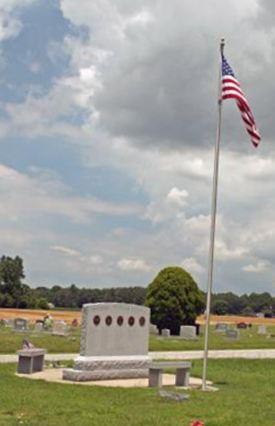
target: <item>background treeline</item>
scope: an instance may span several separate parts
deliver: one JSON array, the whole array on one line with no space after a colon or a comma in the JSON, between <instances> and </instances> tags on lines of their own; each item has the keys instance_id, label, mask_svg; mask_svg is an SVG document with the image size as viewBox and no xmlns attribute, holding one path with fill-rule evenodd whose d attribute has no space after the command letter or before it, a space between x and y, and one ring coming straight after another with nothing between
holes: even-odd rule
<instances>
[{"instance_id":1,"label":"background treeline","mask_svg":"<svg viewBox=\"0 0 275 426\"><path fill-rule=\"evenodd\" d=\"M50 288L44 287L31 288L21 281L25 278L22 258L18 256L14 258L6 256L2 256L0 260L0 307L14 308L47 309L53 306L56 308L61 308L80 309L84 303L109 302L119 302L139 304L143 304L146 298L147 288L143 287L118 287L98 289L96 288L79 288L73 284L68 287L62 287L55 285ZM275 315L275 298L266 292L260 294L254 293L239 296L231 292L223 293L213 294L212 301L212 313L223 315L253 315L260 312L268 316Z\"/></svg>"}]
</instances>

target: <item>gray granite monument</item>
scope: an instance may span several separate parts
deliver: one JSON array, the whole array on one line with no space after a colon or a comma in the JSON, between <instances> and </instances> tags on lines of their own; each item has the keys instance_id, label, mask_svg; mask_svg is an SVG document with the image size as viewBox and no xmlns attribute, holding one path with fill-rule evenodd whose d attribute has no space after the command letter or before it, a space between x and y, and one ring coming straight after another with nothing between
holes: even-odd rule
<instances>
[{"instance_id":1,"label":"gray granite monument","mask_svg":"<svg viewBox=\"0 0 275 426\"><path fill-rule=\"evenodd\" d=\"M180 337L187 340L197 340L196 327L191 325L184 325L180 327Z\"/></svg>"},{"instance_id":2,"label":"gray granite monument","mask_svg":"<svg viewBox=\"0 0 275 426\"><path fill-rule=\"evenodd\" d=\"M67 369L63 370L63 379L77 381L101 380L123 378L148 377L148 371L149 361L148 350L150 309L145 307L131 304L117 303L98 303L96 304L87 304L83 305L82 314L82 326L81 335L80 354L75 360L73 369Z\"/></svg>"}]
</instances>

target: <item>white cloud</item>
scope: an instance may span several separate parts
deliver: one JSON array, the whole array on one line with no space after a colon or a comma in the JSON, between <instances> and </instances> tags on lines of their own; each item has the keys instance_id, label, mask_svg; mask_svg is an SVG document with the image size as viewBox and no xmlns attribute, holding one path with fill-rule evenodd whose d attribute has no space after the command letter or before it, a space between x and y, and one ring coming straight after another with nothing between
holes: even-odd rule
<instances>
[{"instance_id":1,"label":"white cloud","mask_svg":"<svg viewBox=\"0 0 275 426\"><path fill-rule=\"evenodd\" d=\"M71 193L70 188L66 187L58 177L53 177L49 174L41 172L34 176L24 174L0 164L0 193L2 201L0 208L0 217L4 218L8 215L12 217L16 216L25 217L29 217L39 215L51 215L49 214L64 216L75 222L83 222L92 220L98 214L119 216L130 215L139 215L142 211L142 207L134 204L118 204L98 199L91 196L81 197Z\"/></svg>"},{"instance_id":2,"label":"white cloud","mask_svg":"<svg viewBox=\"0 0 275 426\"><path fill-rule=\"evenodd\" d=\"M1 0L0 5L0 42L7 39L17 37L20 32L22 28L22 24L20 20L12 13L16 10L21 7L25 7L38 0Z\"/></svg>"},{"instance_id":3,"label":"white cloud","mask_svg":"<svg viewBox=\"0 0 275 426\"><path fill-rule=\"evenodd\" d=\"M152 268L142 259L134 259L124 258L120 260L117 263L118 268L124 271L148 271Z\"/></svg>"},{"instance_id":4,"label":"white cloud","mask_svg":"<svg viewBox=\"0 0 275 426\"><path fill-rule=\"evenodd\" d=\"M194 276L201 275L205 272L205 268L198 262L196 258L192 257L188 258L187 258L182 261L181 266L185 269L191 274L194 274Z\"/></svg>"},{"instance_id":5,"label":"white cloud","mask_svg":"<svg viewBox=\"0 0 275 426\"><path fill-rule=\"evenodd\" d=\"M254 263L256 264L249 264L242 267L243 271L253 273L260 273L265 271L270 268L270 264L268 261L264 260L260 260L256 262Z\"/></svg>"},{"instance_id":6,"label":"white cloud","mask_svg":"<svg viewBox=\"0 0 275 426\"><path fill-rule=\"evenodd\" d=\"M227 260L231 260L243 258L248 252L247 248L241 247L237 247L229 248L225 242L220 240L216 240L215 243L215 258L221 260L225 261Z\"/></svg>"},{"instance_id":7,"label":"white cloud","mask_svg":"<svg viewBox=\"0 0 275 426\"><path fill-rule=\"evenodd\" d=\"M27 249L47 217L47 226L57 228L58 220L69 219L71 229L65 233L60 229L50 232L46 244L53 271L60 273L54 262L58 254L63 269L89 282L91 271L100 284L125 281L140 283L140 270L145 281L151 273L168 264L183 264L199 276L203 275L208 253L210 220L209 216L212 183L214 129L216 120L215 109L217 49L219 36L224 33L229 41L226 52L249 94L265 136L265 141L257 152L251 150L235 105L225 104L220 170L216 249L217 282L226 289L234 282L240 282L241 267L264 269L262 264L252 264L250 259L270 259L270 270L274 264L274 192L275 162L274 149L269 141L273 137L272 102L274 65L273 60L274 23L269 27L261 26L258 4L256 0L232 0L228 12L224 15L224 5L219 0L212 0L204 5L198 0L191 2L176 1L169 5L166 0L126 2L122 0L82 0L81 7L73 0L61 0L60 7L65 17L75 25L85 26L85 36L66 35L62 44L52 41L48 54L54 62L62 54L70 55L71 62L64 75L56 79L48 92L30 91L24 102L1 104L8 117L0 125L0 134L32 138L36 143L45 143L40 136L55 137L76 144L87 172L89 167L107 169L129 179L135 191L147 200L146 208L128 202L127 192L124 203L112 203L89 195L81 197L64 184L59 177L36 171L20 172L5 166L0 167L0 221L18 228L17 246L21 246L25 234ZM2 0L7 15L18 5L27 4L31 1ZM1 38L10 37L21 29L11 20ZM97 216L106 215L110 218L107 231L97 227ZM132 216L134 224L122 221L112 224L125 215ZM91 220L98 233L91 238ZM33 63L29 68L37 72L37 64ZM36 228L28 234L29 226Z\"/></svg>"},{"instance_id":8,"label":"white cloud","mask_svg":"<svg viewBox=\"0 0 275 426\"><path fill-rule=\"evenodd\" d=\"M53 250L69 256L74 256L72 257L78 256L76 257L80 256L80 252L79 252L76 250L68 247L56 245L54 246L49 247Z\"/></svg>"},{"instance_id":9,"label":"white cloud","mask_svg":"<svg viewBox=\"0 0 275 426\"><path fill-rule=\"evenodd\" d=\"M169 192L167 195L167 200L180 206L184 206L186 203L186 198L187 198L189 194L188 193L185 189L181 190L176 187L173 187Z\"/></svg>"}]
</instances>

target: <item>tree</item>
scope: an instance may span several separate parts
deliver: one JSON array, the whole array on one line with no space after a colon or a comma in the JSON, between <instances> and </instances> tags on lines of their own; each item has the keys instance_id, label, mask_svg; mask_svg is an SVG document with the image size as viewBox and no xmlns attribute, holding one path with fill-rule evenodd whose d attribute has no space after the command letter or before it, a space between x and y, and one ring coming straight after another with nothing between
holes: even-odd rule
<instances>
[{"instance_id":1,"label":"tree","mask_svg":"<svg viewBox=\"0 0 275 426\"><path fill-rule=\"evenodd\" d=\"M23 265L23 261L18 255L14 259L8 256L2 256L0 260L0 293L7 294L12 297L15 301L15 305L17 306L16 302L20 297L24 291L24 286L21 280L25 277L24 272Z\"/></svg>"},{"instance_id":2,"label":"tree","mask_svg":"<svg viewBox=\"0 0 275 426\"><path fill-rule=\"evenodd\" d=\"M161 271L149 285L147 291L145 304L151 309L151 322L157 326L159 330L166 328L170 329L172 334L179 334L180 326L184 324L194 324L198 314L202 313L204 308L203 296L197 285L190 274L180 267L167 267Z\"/></svg>"},{"instance_id":3,"label":"tree","mask_svg":"<svg viewBox=\"0 0 275 426\"><path fill-rule=\"evenodd\" d=\"M214 314L219 315L225 315L229 313L229 306L228 302L227 302L223 300L218 300L214 301L211 308L211 312Z\"/></svg>"},{"instance_id":4,"label":"tree","mask_svg":"<svg viewBox=\"0 0 275 426\"><path fill-rule=\"evenodd\" d=\"M47 299L43 298L41 298L37 300L37 308L42 309L43 309L47 310L48 308L48 303Z\"/></svg>"}]
</instances>

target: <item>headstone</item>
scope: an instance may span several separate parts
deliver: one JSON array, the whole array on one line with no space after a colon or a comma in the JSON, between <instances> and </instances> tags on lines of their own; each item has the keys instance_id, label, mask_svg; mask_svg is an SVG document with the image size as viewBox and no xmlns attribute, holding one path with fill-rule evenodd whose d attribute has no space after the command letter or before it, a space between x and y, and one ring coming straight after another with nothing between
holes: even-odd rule
<instances>
[{"instance_id":1,"label":"headstone","mask_svg":"<svg viewBox=\"0 0 275 426\"><path fill-rule=\"evenodd\" d=\"M191 325L184 325L180 327L180 337L187 340L196 340L197 338L196 331L196 327Z\"/></svg>"},{"instance_id":2,"label":"headstone","mask_svg":"<svg viewBox=\"0 0 275 426\"><path fill-rule=\"evenodd\" d=\"M246 323L242 322L241 322L237 324L237 328L240 329L247 329L248 325Z\"/></svg>"},{"instance_id":3,"label":"headstone","mask_svg":"<svg viewBox=\"0 0 275 426\"><path fill-rule=\"evenodd\" d=\"M52 334L55 335L62 336L66 336L68 333L68 327L66 322L64 321L54 321L53 323Z\"/></svg>"},{"instance_id":4,"label":"headstone","mask_svg":"<svg viewBox=\"0 0 275 426\"><path fill-rule=\"evenodd\" d=\"M237 340L239 337L239 330L235 329L227 329L226 332L226 336L228 339Z\"/></svg>"},{"instance_id":5,"label":"headstone","mask_svg":"<svg viewBox=\"0 0 275 426\"><path fill-rule=\"evenodd\" d=\"M146 307L131 304L117 303L98 303L96 304L87 304L83 305L82 314L80 355L75 359L74 368L63 370L63 379L67 380L80 381L99 380L121 378L148 377L149 358L148 353L149 329L150 310Z\"/></svg>"},{"instance_id":6,"label":"headstone","mask_svg":"<svg viewBox=\"0 0 275 426\"><path fill-rule=\"evenodd\" d=\"M42 332L44 329L43 321L41 322L42 321L37 321L35 324L35 329L34 327L35 332Z\"/></svg>"},{"instance_id":7,"label":"headstone","mask_svg":"<svg viewBox=\"0 0 275 426\"><path fill-rule=\"evenodd\" d=\"M264 318L264 313L258 312L260 313L256 313L256 317L259 318Z\"/></svg>"},{"instance_id":8,"label":"headstone","mask_svg":"<svg viewBox=\"0 0 275 426\"><path fill-rule=\"evenodd\" d=\"M15 318L14 321L14 330L17 331L27 331L28 329L28 321L26 319L22 318Z\"/></svg>"},{"instance_id":9,"label":"headstone","mask_svg":"<svg viewBox=\"0 0 275 426\"><path fill-rule=\"evenodd\" d=\"M157 335L158 335L158 329L156 325L150 323L149 326L149 330L150 334Z\"/></svg>"},{"instance_id":10,"label":"headstone","mask_svg":"<svg viewBox=\"0 0 275 426\"><path fill-rule=\"evenodd\" d=\"M9 318L7 319L6 320L6 324L8 327L12 327L13 329L14 325L14 319L10 318Z\"/></svg>"},{"instance_id":11,"label":"headstone","mask_svg":"<svg viewBox=\"0 0 275 426\"><path fill-rule=\"evenodd\" d=\"M226 332L228 329L228 324L224 323L217 323L215 327L215 331L218 332Z\"/></svg>"},{"instance_id":12,"label":"headstone","mask_svg":"<svg viewBox=\"0 0 275 426\"><path fill-rule=\"evenodd\" d=\"M161 336L166 337L170 337L170 330L168 329L162 329L161 332Z\"/></svg>"},{"instance_id":13,"label":"headstone","mask_svg":"<svg viewBox=\"0 0 275 426\"><path fill-rule=\"evenodd\" d=\"M266 335L267 331L266 329L266 325L259 325L258 328L258 334L261 335Z\"/></svg>"}]
</instances>

